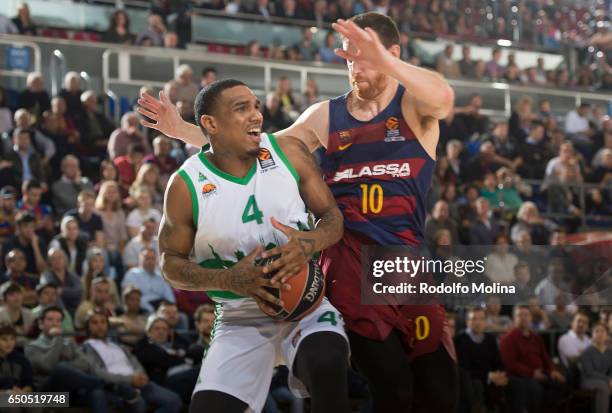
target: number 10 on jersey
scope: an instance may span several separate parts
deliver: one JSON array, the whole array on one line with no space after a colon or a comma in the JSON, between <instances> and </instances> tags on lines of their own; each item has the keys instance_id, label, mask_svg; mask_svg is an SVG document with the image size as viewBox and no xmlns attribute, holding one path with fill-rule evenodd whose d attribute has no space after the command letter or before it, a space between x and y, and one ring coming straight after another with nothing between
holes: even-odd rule
<instances>
[{"instance_id":1,"label":"number 10 on jersey","mask_svg":"<svg viewBox=\"0 0 612 413\"><path fill-rule=\"evenodd\" d=\"M362 184L360 185L362 192L362 213L366 214L369 213L378 214L382 210L383 204L383 191L382 187L378 184Z\"/></svg>"}]
</instances>

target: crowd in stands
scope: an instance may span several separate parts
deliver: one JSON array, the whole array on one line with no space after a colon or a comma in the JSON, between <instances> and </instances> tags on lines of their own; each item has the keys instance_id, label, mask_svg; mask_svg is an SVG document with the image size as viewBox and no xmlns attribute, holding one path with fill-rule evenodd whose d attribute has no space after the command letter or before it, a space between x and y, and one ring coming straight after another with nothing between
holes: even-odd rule
<instances>
[{"instance_id":1,"label":"crowd in stands","mask_svg":"<svg viewBox=\"0 0 612 413\"><path fill-rule=\"evenodd\" d=\"M213 0L209 2L195 1L169 2L152 0L147 27L139 33L132 33L128 14L123 10L116 10L109 16L109 28L97 39L105 42L167 48L184 48L191 39L190 17L194 7L222 10L227 14L244 13L310 20L319 28L340 18L346 18L365 11L376 11L393 17L401 31L402 60L437 70L448 77L562 88L575 87L608 91L612 89L612 32L609 28L609 16L603 4L590 8L568 5L561 7L550 7L538 2L522 1L518 3L468 0L447 0L392 2L388 0L370 1L285 0L281 1L257 0ZM539 59L536 66L521 67L512 53L502 62L500 49L493 47L490 60L472 59L470 46L462 46L462 59L453 59L454 46L450 42L438 56L429 56L419 45L419 38L428 33L438 36L450 36L449 40L466 39L483 40L514 39L517 31L522 43L543 46L549 49L559 49L563 43L578 50L577 64L571 72L566 64L554 69L544 69L544 59ZM338 36L330 29L320 41L314 39L315 27L303 27L303 38L296 44L276 44L262 45L253 39L239 51L250 57L267 58L281 60L332 63L345 63L332 51L340 45ZM27 3L21 3L13 20L0 15L0 33L16 33L35 36L39 30L31 17Z\"/></svg>"}]
</instances>

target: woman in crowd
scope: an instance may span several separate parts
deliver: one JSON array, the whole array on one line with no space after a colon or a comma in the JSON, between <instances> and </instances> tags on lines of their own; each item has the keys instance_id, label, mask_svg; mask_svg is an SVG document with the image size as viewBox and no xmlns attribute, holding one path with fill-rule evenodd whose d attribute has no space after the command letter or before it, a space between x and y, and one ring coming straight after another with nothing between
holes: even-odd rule
<instances>
[{"instance_id":1,"label":"woman in crowd","mask_svg":"<svg viewBox=\"0 0 612 413\"><path fill-rule=\"evenodd\" d=\"M138 235L140 226L146 219L153 218L159 223L161 220L161 213L152 206L152 194L150 189L146 186L138 186L132 191L132 195L136 203L136 208L129 213L126 222L127 230L130 237Z\"/></svg>"},{"instance_id":2,"label":"woman in crowd","mask_svg":"<svg viewBox=\"0 0 612 413\"><path fill-rule=\"evenodd\" d=\"M110 17L108 29L103 36L102 40L105 42L111 43L132 44L134 37L130 32L129 27L130 23L129 18L126 12L122 10L116 10Z\"/></svg>"},{"instance_id":3,"label":"woman in crowd","mask_svg":"<svg viewBox=\"0 0 612 413\"><path fill-rule=\"evenodd\" d=\"M95 204L96 210L102 219L104 236L106 240L106 247L109 257L109 264L115 268L119 279L123 276L123 268L121 254L128 238L126 227L126 219L125 214L122 208L119 185L116 181L109 180L102 183Z\"/></svg>"}]
</instances>

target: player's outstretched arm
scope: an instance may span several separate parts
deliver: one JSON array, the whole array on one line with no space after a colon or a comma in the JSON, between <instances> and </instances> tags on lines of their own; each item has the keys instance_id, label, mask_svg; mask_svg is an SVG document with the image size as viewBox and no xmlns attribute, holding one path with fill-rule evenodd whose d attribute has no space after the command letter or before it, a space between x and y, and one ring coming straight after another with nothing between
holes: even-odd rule
<instances>
[{"instance_id":1,"label":"player's outstretched arm","mask_svg":"<svg viewBox=\"0 0 612 413\"><path fill-rule=\"evenodd\" d=\"M217 290L230 291L242 296L251 296L264 305L268 302L283 305L280 301L266 291L264 287L278 288L277 284L265 279L262 267L257 267L254 263L257 256L262 252L263 248L259 246L231 268L225 269L209 269L201 267L188 259L193 248L196 231L193 219L190 193L186 183L180 175L174 174L169 182L164 201L164 212L160 226L159 235L160 264L164 278L174 287L182 290L197 291Z\"/></svg>"},{"instance_id":2,"label":"player's outstretched arm","mask_svg":"<svg viewBox=\"0 0 612 413\"><path fill-rule=\"evenodd\" d=\"M158 99L151 95L145 92L141 93L138 103L137 112L151 120L141 120L142 125L159 131L165 135L182 141L197 147L200 147L209 142L198 126L184 121L181 117L176 107L161 90Z\"/></svg>"},{"instance_id":3,"label":"player's outstretched arm","mask_svg":"<svg viewBox=\"0 0 612 413\"><path fill-rule=\"evenodd\" d=\"M299 231L280 223L273 219L271 224L286 235L289 240L287 244L265 252L263 256L270 256L280 253L281 257L265 268L266 272L278 271L273 280L279 280L284 283L288 277L297 273L314 254L336 243L341 239L343 231L343 217L328 187L322 179L322 174L308 148L302 141L296 138L286 136L278 139L279 145L299 175L299 188L300 194L306 206L314 215L317 220L314 231Z\"/></svg>"},{"instance_id":4,"label":"player's outstretched arm","mask_svg":"<svg viewBox=\"0 0 612 413\"><path fill-rule=\"evenodd\" d=\"M453 90L443 76L433 71L415 66L399 60L400 53L399 46L395 45L388 49L381 42L377 33L370 28L363 29L351 21L340 19L331 26L349 41L349 45L355 46L353 50L335 49L336 54L350 62L354 61L359 63L364 69L376 70L399 81L415 100L404 100L402 106L409 106L417 111L419 117L424 118L444 119L452 108L454 100L454 94Z\"/></svg>"}]
</instances>

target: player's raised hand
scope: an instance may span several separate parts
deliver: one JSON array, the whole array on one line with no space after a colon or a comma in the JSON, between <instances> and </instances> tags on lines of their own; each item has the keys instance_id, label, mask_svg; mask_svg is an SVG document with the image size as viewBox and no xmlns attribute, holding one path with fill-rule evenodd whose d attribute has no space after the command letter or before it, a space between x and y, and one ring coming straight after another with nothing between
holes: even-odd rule
<instances>
[{"instance_id":1,"label":"player's raised hand","mask_svg":"<svg viewBox=\"0 0 612 413\"><path fill-rule=\"evenodd\" d=\"M182 125L183 121L176 106L172 103L163 91L159 91L159 99L145 92L141 93L138 104L137 112L151 120L149 121L143 119L140 121L143 126L150 128L155 129L164 134L171 137L176 137L179 133L179 129Z\"/></svg>"},{"instance_id":2,"label":"player's raised hand","mask_svg":"<svg viewBox=\"0 0 612 413\"><path fill-rule=\"evenodd\" d=\"M271 282L272 280L265 278L264 267L254 265L255 261L261 254L263 250L262 246L258 245L251 253L243 258L236 264L227 270L228 274L226 281L227 289L241 296L248 296L254 298L260 306L264 306L270 308L267 303L279 305L283 305L282 301L266 290L266 288L280 288L280 284Z\"/></svg>"},{"instance_id":3,"label":"player's raised hand","mask_svg":"<svg viewBox=\"0 0 612 413\"><path fill-rule=\"evenodd\" d=\"M311 258L315 250L315 240L308 236L308 232L300 231L279 222L272 216L271 221L273 227L282 232L288 238L288 242L281 246L266 251L262 254L262 258L266 258L272 256L280 254L280 258L263 268L265 273L269 273L278 271L271 280L271 282L284 284L288 278L298 273Z\"/></svg>"},{"instance_id":4,"label":"player's raised hand","mask_svg":"<svg viewBox=\"0 0 612 413\"><path fill-rule=\"evenodd\" d=\"M378 35L373 29L369 28L363 29L352 21L348 20L338 19L337 22L332 24L332 27L348 41L348 49L340 49L338 48L334 50L338 56L351 62L358 62L362 68L368 70L380 70L385 62L390 62L393 56L382 43Z\"/></svg>"}]
</instances>

